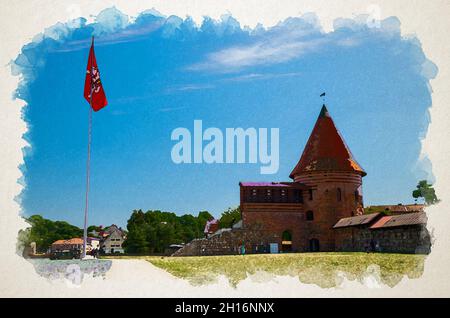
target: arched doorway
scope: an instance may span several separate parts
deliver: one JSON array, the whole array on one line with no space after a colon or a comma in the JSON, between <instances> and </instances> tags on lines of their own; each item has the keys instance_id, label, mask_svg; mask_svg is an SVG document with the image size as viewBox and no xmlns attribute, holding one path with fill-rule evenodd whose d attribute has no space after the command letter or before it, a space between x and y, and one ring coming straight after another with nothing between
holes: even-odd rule
<instances>
[{"instance_id":1,"label":"arched doorway","mask_svg":"<svg viewBox=\"0 0 450 318\"><path fill-rule=\"evenodd\" d=\"M292 250L292 235L290 231L289 230L285 230L282 234L282 241L281 248L282 252L291 252Z\"/></svg>"},{"instance_id":2,"label":"arched doorway","mask_svg":"<svg viewBox=\"0 0 450 318\"><path fill-rule=\"evenodd\" d=\"M319 240L314 238L309 240L309 251L312 252L318 252L320 250L319 241Z\"/></svg>"}]
</instances>

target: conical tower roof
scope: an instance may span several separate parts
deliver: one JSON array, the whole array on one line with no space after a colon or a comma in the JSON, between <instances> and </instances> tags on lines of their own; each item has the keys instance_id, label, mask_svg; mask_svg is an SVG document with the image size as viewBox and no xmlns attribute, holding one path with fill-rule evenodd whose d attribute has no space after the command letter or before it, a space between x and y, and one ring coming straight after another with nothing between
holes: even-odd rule
<instances>
[{"instance_id":1,"label":"conical tower roof","mask_svg":"<svg viewBox=\"0 0 450 318\"><path fill-rule=\"evenodd\" d=\"M323 105L315 125L299 161L291 173L290 178L294 179L296 175L313 171L346 171L359 173L362 176L366 176L365 172L355 159L335 125L325 105Z\"/></svg>"}]
</instances>

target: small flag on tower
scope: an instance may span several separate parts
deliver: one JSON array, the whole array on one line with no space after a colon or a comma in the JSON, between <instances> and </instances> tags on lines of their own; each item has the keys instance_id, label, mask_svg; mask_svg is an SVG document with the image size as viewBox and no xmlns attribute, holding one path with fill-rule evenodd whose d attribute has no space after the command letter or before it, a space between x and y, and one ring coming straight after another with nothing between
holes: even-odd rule
<instances>
[{"instance_id":1,"label":"small flag on tower","mask_svg":"<svg viewBox=\"0 0 450 318\"><path fill-rule=\"evenodd\" d=\"M107 101L105 93L100 79L100 75L97 64L94 51L94 38L92 38L91 48L90 49L87 67L86 74L84 92L84 96L94 111L98 111L107 105Z\"/></svg>"}]
</instances>

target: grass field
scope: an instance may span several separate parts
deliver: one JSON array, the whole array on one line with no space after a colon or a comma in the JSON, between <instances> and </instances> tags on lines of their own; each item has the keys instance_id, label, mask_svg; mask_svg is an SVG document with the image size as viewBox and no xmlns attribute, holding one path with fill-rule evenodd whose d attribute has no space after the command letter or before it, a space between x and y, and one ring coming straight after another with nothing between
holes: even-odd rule
<instances>
[{"instance_id":1,"label":"grass field","mask_svg":"<svg viewBox=\"0 0 450 318\"><path fill-rule=\"evenodd\" d=\"M131 257L116 257L120 258L138 258L147 260L154 265L167 271L177 277L186 279L193 284L197 285L214 282L219 275L225 275L233 286L251 274L261 271L276 275L287 275L298 277L301 282L320 286L325 288L334 287L339 283L337 273L342 271L350 279L363 279L369 270L373 268L368 266L375 264L379 266L381 282L390 286L396 285L404 275L410 278L417 278L421 276L424 268L425 255L370 253L300 253L296 254L271 254L224 256L180 257L157 257L153 256Z\"/></svg>"}]
</instances>

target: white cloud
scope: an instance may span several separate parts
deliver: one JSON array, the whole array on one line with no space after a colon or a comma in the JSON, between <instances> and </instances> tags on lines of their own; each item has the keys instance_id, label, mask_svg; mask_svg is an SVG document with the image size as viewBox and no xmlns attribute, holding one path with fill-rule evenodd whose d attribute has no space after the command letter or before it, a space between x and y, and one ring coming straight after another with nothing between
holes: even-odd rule
<instances>
[{"instance_id":1,"label":"white cloud","mask_svg":"<svg viewBox=\"0 0 450 318\"><path fill-rule=\"evenodd\" d=\"M223 81L230 82L252 81L253 80L264 80L276 78L289 77L294 77L299 76L303 73L299 72L290 72L288 73L251 73L233 77L223 79Z\"/></svg>"},{"instance_id":2,"label":"white cloud","mask_svg":"<svg viewBox=\"0 0 450 318\"><path fill-rule=\"evenodd\" d=\"M185 84L185 85L170 87L166 89L166 93L170 93L179 91L183 92L184 91L192 91L199 90L210 89L215 88L215 86L211 84Z\"/></svg>"},{"instance_id":3,"label":"white cloud","mask_svg":"<svg viewBox=\"0 0 450 318\"><path fill-rule=\"evenodd\" d=\"M364 39L363 35L356 31L368 28L363 17L356 22L350 19L353 32L336 34L323 32L314 15L300 18L291 18L273 27L266 30L261 30L257 28L252 32L253 42L248 44L235 45L207 54L203 61L187 66L186 69L192 71L204 71L206 70L225 73L239 71L247 67L283 63L300 57L307 54L316 52L327 45L335 45L343 47L351 47L359 45ZM339 20L336 25L343 28L348 27L348 20ZM396 29L395 21L393 20L391 29ZM385 30L384 21L381 27Z\"/></svg>"},{"instance_id":4,"label":"white cloud","mask_svg":"<svg viewBox=\"0 0 450 318\"><path fill-rule=\"evenodd\" d=\"M285 62L301 56L307 53L315 51L328 41L324 38L308 39L304 40L288 36L274 36L267 39L245 46L233 46L207 55L206 61L189 66L187 69L196 71L203 70L213 70L225 72L231 71L235 71L251 66L273 64Z\"/></svg>"}]
</instances>

